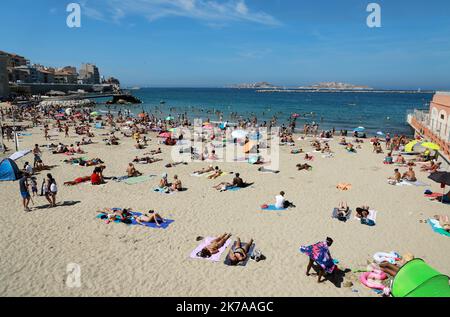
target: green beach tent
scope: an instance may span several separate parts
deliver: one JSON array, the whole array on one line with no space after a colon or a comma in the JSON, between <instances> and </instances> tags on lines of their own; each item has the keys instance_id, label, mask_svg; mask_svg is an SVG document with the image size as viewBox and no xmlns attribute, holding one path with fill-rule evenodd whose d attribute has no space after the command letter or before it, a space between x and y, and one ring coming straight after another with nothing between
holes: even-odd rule
<instances>
[{"instance_id":1,"label":"green beach tent","mask_svg":"<svg viewBox=\"0 0 450 317\"><path fill-rule=\"evenodd\" d=\"M440 273L431 267L422 260L418 258L408 262L402 267L400 269L393 280L391 292L394 297L450 297L449 277Z\"/></svg>"}]
</instances>

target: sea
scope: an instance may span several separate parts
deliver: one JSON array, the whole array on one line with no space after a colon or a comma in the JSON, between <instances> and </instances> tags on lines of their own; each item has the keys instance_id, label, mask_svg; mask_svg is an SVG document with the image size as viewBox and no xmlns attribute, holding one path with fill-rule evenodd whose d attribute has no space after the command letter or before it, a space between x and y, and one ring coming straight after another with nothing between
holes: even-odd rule
<instances>
[{"instance_id":1,"label":"sea","mask_svg":"<svg viewBox=\"0 0 450 317\"><path fill-rule=\"evenodd\" d=\"M190 118L209 119L214 122L219 120L216 111L223 112L223 121L236 122L229 115L234 112L245 118L256 116L260 122L265 121L269 122L272 117L276 117L279 125L286 124L293 113L297 113L301 115L297 120L297 128L302 128L305 123L318 123L321 130L334 129L351 131L360 126L364 127L369 135L373 135L380 131L384 133L399 134L411 136L414 132L406 122L407 114L414 109L427 109L434 94L428 93L370 92L276 92L264 93L251 89L205 88L144 88L130 91L133 95L143 101L142 104L127 106L107 106L103 104L98 105L100 110L115 112L125 107L135 114L145 111L159 115L175 115L181 113L187 113Z\"/></svg>"}]
</instances>

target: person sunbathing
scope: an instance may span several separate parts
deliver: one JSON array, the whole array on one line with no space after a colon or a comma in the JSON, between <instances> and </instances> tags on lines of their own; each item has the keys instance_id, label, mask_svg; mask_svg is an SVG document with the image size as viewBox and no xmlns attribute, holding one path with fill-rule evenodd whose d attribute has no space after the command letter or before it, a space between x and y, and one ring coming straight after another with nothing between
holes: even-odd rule
<instances>
[{"instance_id":1,"label":"person sunbathing","mask_svg":"<svg viewBox=\"0 0 450 317\"><path fill-rule=\"evenodd\" d=\"M144 149L144 147L140 142L139 140L135 141L137 142L135 146L136 149Z\"/></svg>"},{"instance_id":2,"label":"person sunbathing","mask_svg":"<svg viewBox=\"0 0 450 317\"><path fill-rule=\"evenodd\" d=\"M232 248L229 253L229 257L231 265L237 265L242 262L246 260L247 260L249 251L254 241L253 239L249 240L251 241L243 247L240 238L237 238L237 240Z\"/></svg>"},{"instance_id":3,"label":"person sunbathing","mask_svg":"<svg viewBox=\"0 0 450 317\"><path fill-rule=\"evenodd\" d=\"M396 164L406 164L406 161L404 157L400 154L399 153L395 161Z\"/></svg>"},{"instance_id":4,"label":"person sunbathing","mask_svg":"<svg viewBox=\"0 0 450 317\"><path fill-rule=\"evenodd\" d=\"M140 216L134 216L134 218L138 224L143 225L145 225L145 223L154 223L157 225L155 226L161 227L161 223L163 223L165 222L164 218L153 210L149 210L148 213L144 214Z\"/></svg>"},{"instance_id":5,"label":"person sunbathing","mask_svg":"<svg viewBox=\"0 0 450 317\"><path fill-rule=\"evenodd\" d=\"M291 154L299 154L303 153L303 151L300 147L300 149L295 149L291 150Z\"/></svg>"},{"instance_id":6,"label":"person sunbathing","mask_svg":"<svg viewBox=\"0 0 450 317\"><path fill-rule=\"evenodd\" d=\"M353 144L349 143L348 143L346 147L346 150L349 152L356 152L356 150L354 148Z\"/></svg>"},{"instance_id":7,"label":"person sunbathing","mask_svg":"<svg viewBox=\"0 0 450 317\"><path fill-rule=\"evenodd\" d=\"M393 160L392 153L388 153L383 162L385 164L393 164Z\"/></svg>"},{"instance_id":8,"label":"person sunbathing","mask_svg":"<svg viewBox=\"0 0 450 317\"><path fill-rule=\"evenodd\" d=\"M399 171L399 169L395 169L394 171L394 175L393 177L389 177L388 179L388 183L392 185L395 185L401 182L401 175Z\"/></svg>"},{"instance_id":9,"label":"person sunbathing","mask_svg":"<svg viewBox=\"0 0 450 317\"><path fill-rule=\"evenodd\" d=\"M73 181L69 181L64 183L65 186L74 186L81 183L87 182L91 180L91 176L87 176L85 177L81 177L77 178Z\"/></svg>"},{"instance_id":10,"label":"person sunbathing","mask_svg":"<svg viewBox=\"0 0 450 317\"><path fill-rule=\"evenodd\" d=\"M345 221L346 221L348 216L350 212L350 209L347 203L348 202L343 201L339 203L338 207L336 207L337 211L336 215L338 220Z\"/></svg>"},{"instance_id":11,"label":"person sunbathing","mask_svg":"<svg viewBox=\"0 0 450 317\"><path fill-rule=\"evenodd\" d=\"M195 170L193 174L201 175L207 173L211 172L215 170L213 166L214 165L209 165L209 167L207 168L203 168L200 170L196 171Z\"/></svg>"},{"instance_id":12,"label":"person sunbathing","mask_svg":"<svg viewBox=\"0 0 450 317\"><path fill-rule=\"evenodd\" d=\"M297 164L296 166L298 169L298 171L304 170L308 171L312 169L312 165L311 167L310 165L306 163L304 164Z\"/></svg>"},{"instance_id":13,"label":"person sunbathing","mask_svg":"<svg viewBox=\"0 0 450 317\"><path fill-rule=\"evenodd\" d=\"M107 216L108 222L118 220L124 222L128 220L132 217L131 210L132 209L125 209L127 208L122 209L118 209L104 208L104 209L99 211L99 212L104 214Z\"/></svg>"},{"instance_id":14,"label":"person sunbathing","mask_svg":"<svg viewBox=\"0 0 450 317\"><path fill-rule=\"evenodd\" d=\"M445 203L450 203L450 190L448 193L442 196L440 196L430 199L433 200Z\"/></svg>"},{"instance_id":15,"label":"person sunbathing","mask_svg":"<svg viewBox=\"0 0 450 317\"><path fill-rule=\"evenodd\" d=\"M322 148L322 153L331 153L331 151L330 147L328 143L325 143L323 150Z\"/></svg>"},{"instance_id":16,"label":"person sunbathing","mask_svg":"<svg viewBox=\"0 0 450 317\"><path fill-rule=\"evenodd\" d=\"M142 175L142 173L135 169L134 165L131 163L129 163L129 165L126 171L127 171L127 176L130 177L137 177Z\"/></svg>"},{"instance_id":17,"label":"person sunbathing","mask_svg":"<svg viewBox=\"0 0 450 317\"><path fill-rule=\"evenodd\" d=\"M217 238L210 242L208 246L204 247L202 250L197 253L197 256L203 258L209 258L213 255L218 253L220 248L222 248L231 236L231 234L229 234L225 233L225 234Z\"/></svg>"},{"instance_id":18,"label":"person sunbathing","mask_svg":"<svg viewBox=\"0 0 450 317\"><path fill-rule=\"evenodd\" d=\"M104 162L99 158L93 158L95 159L88 160L86 161L82 159L79 160L79 165L82 166L94 166L99 164L103 164Z\"/></svg>"},{"instance_id":19,"label":"person sunbathing","mask_svg":"<svg viewBox=\"0 0 450 317\"><path fill-rule=\"evenodd\" d=\"M218 166L216 166L213 174L209 176L208 175L208 179L215 179L221 176L223 172L222 171Z\"/></svg>"},{"instance_id":20,"label":"person sunbathing","mask_svg":"<svg viewBox=\"0 0 450 317\"><path fill-rule=\"evenodd\" d=\"M313 160L314 157L313 156L308 154L309 153L306 153L304 158L305 160L309 160L309 161Z\"/></svg>"},{"instance_id":21,"label":"person sunbathing","mask_svg":"<svg viewBox=\"0 0 450 317\"><path fill-rule=\"evenodd\" d=\"M168 175L167 173L163 173L162 176L162 178L160 179L158 187L161 189L164 189L170 187L170 185L168 181Z\"/></svg>"},{"instance_id":22,"label":"person sunbathing","mask_svg":"<svg viewBox=\"0 0 450 317\"><path fill-rule=\"evenodd\" d=\"M339 143L341 145L347 145L347 142L345 137L341 138L341 139Z\"/></svg>"},{"instance_id":23,"label":"person sunbathing","mask_svg":"<svg viewBox=\"0 0 450 317\"><path fill-rule=\"evenodd\" d=\"M259 172L268 173L272 173L277 174L281 172L278 170L274 170L266 168L263 166L264 167L259 167L258 170Z\"/></svg>"},{"instance_id":24,"label":"person sunbathing","mask_svg":"<svg viewBox=\"0 0 450 317\"><path fill-rule=\"evenodd\" d=\"M436 220L438 220L441 227L446 231L450 233L450 221L449 216L443 215L435 215L433 218ZM449 193L446 195L450 194L450 191Z\"/></svg>"},{"instance_id":25,"label":"person sunbathing","mask_svg":"<svg viewBox=\"0 0 450 317\"><path fill-rule=\"evenodd\" d=\"M356 217L360 219L367 219L370 213L369 212L369 206L364 206L356 208Z\"/></svg>"},{"instance_id":26,"label":"person sunbathing","mask_svg":"<svg viewBox=\"0 0 450 317\"><path fill-rule=\"evenodd\" d=\"M171 187L171 191L182 191L182 188L183 190L181 179L180 181L177 175L174 175L174 182L173 182Z\"/></svg>"},{"instance_id":27,"label":"person sunbathing","mask_svg":"<svg viewBox=\"0 0 450 317\"><path fill-rule=\"evenodd\" d=\"M236 173L235 178L234 178L232 183L227 182L223 182L217 185L213 186L216 190L226 191L227 189L235 187L238 188L244 188L247 184L240 178L240 174L238 173Z\"/></svg>"},{"instance_id":28,"label":"person sunbathing","mask_svg":"<svg viewBox=\"0 0 450 317\"><path fill-rule=\"evenodd\" d=\"M402 175L402 179L405 180L412 182L416 182L417 180L415 173L412 167L409 167L408 171L406 172Z\"/></svg>"},{"instance_id":29,"label":"person sunbathing","mask_svg":"<svg viewBox=\"0 0 450 317\"><path fill-rule=\"evenodd\" d=\"M162 153L161 148L156 149L158 150L154 150L150 151L150 154L154 155L159 154L161 154Z\"/></svg>"},{"instance_id":30,"label":"person sunbathing","mask_svg":"<svg viewBox=\"0 0 450 317\"><path fill-rule=\"evenodd\" d=\"M415 258L413 254L408 253L403 256L401 260L397 262L397 265L393 264L390 263L385 261L379 264L380 269L385 273L389 274L393 277L395 277L399 271L401 267Z\"/></svg>"}]
</instances>

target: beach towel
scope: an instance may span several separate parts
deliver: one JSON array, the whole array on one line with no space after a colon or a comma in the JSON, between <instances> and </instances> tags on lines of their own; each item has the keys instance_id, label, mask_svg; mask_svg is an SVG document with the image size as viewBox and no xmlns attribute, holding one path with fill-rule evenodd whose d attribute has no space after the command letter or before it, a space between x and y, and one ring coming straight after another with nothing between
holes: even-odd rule
<instances>
[{"instance_id":1,"label":"beach towel","mask_svg":"<svg viewBox=\"0 0 450 317\"><path fill-rule=\"evenodd\" d=\"M340 183L335 187L338 189L344 191L350 190L352 187L352 185L348 183Z\"/></svg>"},{"instance_id":2,"label":"beach towel","mask_svg":"<svg viewBox=\"0 0 450 317\"><path fill-rule=\"evenodd\" d=\"M374 225L376 224L377 212L376 210L369 210L369 215L367 217L368 220L373 221ZM355 218L354 219L361 222L361 219L355 216Z\"/></svg>"},{"instance_id":3,"label":"beach towel","mask_svg":"<svg viewBox=\"0 0 450 317\"><path fill-rule=\"evenodd\" d=\"M332 212L332 218L337 219L339 219L340 221L338 214L339 210L338 208L334 208ZM345 218L345 220L341 220L341 221L345 221L349 220L352 212L351 209L350 209Z\"/></svg>"},{"instance_id":4,"label":"beach towel","mask_svg":"<svg viewBox=\"0 0 450 317\"><path fill-rule=\"evenodd\" d=\"M303 246L300 248L300 252L306 255L315 262L319 265L328 273L332 273L336 267L332 257L329 251L328 245L324 242L319 242L309 246Z\"/></svg>"},{"instance_id":5,"label":"beach towel","mask_svg":"<svg viewBox=\"0 0 450 317\"><path fill-rule=\"evenodd\" d=\"M426 186L430 186L430 184L427 184L423 182L419 181L411 182L412 181L402 180L403 183L408 184L414 186L422 186L422 187Z\"/></svg>"},{"instance_id":6,"label":"beach towel","mask_svg":"<svg viewBox=\"0 0 450 317\"><path fill-rule=\"evenodd\" d=\"M434 219L428 219L428 223L429 223L433 231L439 234L444 235L448 237L450 237L450 233L443 229L440 224L438 220Z\"/></svg>"},{"instance_id":7,"label":"beach towel","mask_svg":"<svg viewBox=\"0 0 450 317\"><path fill-rule=\"evenodd\" d=\"M213 255L209 258L202 258L197 256L197 253L207 246L214 240L217 239L214 237L206 237L200 244L200 245L195 248L190 254L190 258L206 260L214 262L219 262L220 258L223 253L227 248L231 242L231 239L228 239L222 248L219 249L219 252Z\"/></svg>"},{"instance_id":8,"label":"beach towel","mask_svg":"<svg viewBox=\"0 0 450 317\"><path fill-rule=\"evenodd\" d=\"M225 265L232 266L238 266L245 267L247 264L255 247L255 245L253 242L252 247L251 245L247 254L247 258L244 261L240 262L236 265L232 265L231 263L232 263L228 252L224 262ZM249 244L247 243L241 242L242 249L243 248L244 248ZM232 249L234 252L235 248L236 242L234 242L233 245Z\"/></svg>"},{"instance_id":9,"label":"beach towel","mask_svg":"<svg viewBox=\"0 0 450 317\"><path fill-rule=\"evenodd\" d=\"M429 194L425 194L426 197L431 198L436 198L441 197L444 195L441 193L433 193Z\"/></svg>"},{"instance_id":10,"label":"beach towel","mask_svg":"<svg viewBox=\"0 0 450 317\"><path fill-rule=\"evenodd\" d=\"M278 208L274 206L276 205L268 205L268 207L266 208L261 208L261 210L266 211L285 211L288 209L284 208Z\"/></svg>"},{"instance_id":11,"label":"beach towel","mask_svg":"<svg viewBox=\"0 0 450 317\"><path fill-rule=\"evenodd\" d=\"M174 221L175 220L165 219L164 218L165 222L164 223L160 223L160 227L157 226L156 223L144 223L140 224L133 218L129 220L132 221L126 225L130 225L128 226L134 225L139 226L143 226L156 229L167 229ZM103 220L106 215L105 213L99 213L96 218ZM138 217L142 216L142 213L138 212L131 212L132 215ZM123 222L119 220L115 220L114 222L117 223L123 223ZM120 210L120 208L113 208L113 210Z\"/></svg>"},{"instance_id":12,"label":"beach towel","mask_svg":"<svg viewBox=\"0 0 450 317\"><path fill-rule=\"evenodd\" d=\"M148 181L149 180L153 177L156 177L156 175L141 175L143 176L135 177L130 177L124 180L123 182L129 185L132 185Z\"/></svg>"}]
</instances>

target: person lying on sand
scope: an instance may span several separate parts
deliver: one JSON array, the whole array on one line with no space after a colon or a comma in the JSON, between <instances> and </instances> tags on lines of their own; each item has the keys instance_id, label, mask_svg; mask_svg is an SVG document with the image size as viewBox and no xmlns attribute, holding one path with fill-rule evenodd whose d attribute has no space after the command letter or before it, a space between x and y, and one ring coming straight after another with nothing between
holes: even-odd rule
<instances>
[{"instance_id":1,"label":"person lying on sand","mask_svg":"<svg viewBox=\"0 0 450 317\"><path fill-rule=\"evenodd\" d=\"M242 188L246 186L247 184L240 178L240 174L238 173L236 173L232 183L224 182L221 183L212 187L216 189L217 190L225 191L229 188L236 187Z\"/></svg>"},{"instance_id":2,"label":"person lying on sand","mask_svg":"<svg viewBox=\"0 0 450 317\"><path fill-rule=\"evenodd\" d=\"M162 161L162 159L159 159L146 156L148 157L139 158L137 155L133 161L134 163L145 164L151 164L157 162Z\"/></svg>"},{"instance_id":3,"label":"person lying on sand","mask_svg":"<svg viewBox=\"0 0 450 317\"><path fill-rule=\"evenodd\" d=\"M394 172L394 176L388 178L388 183L392 185L395 185L401 182L401 175L399 171L399 169L395 169Z\"/></svg>"},{"instance_id":4,"label":"person lying on sand","mask_svg":"<svg viewBox=\"0 0 450 317\"><path fill-rule=\"evenodd\" d=\"M225 233L225 234L217 238L210 242L210 244L197 253L197 256L203 258L208 258L215 254L219 253L219 249L223 247L227 241L231 236L231 234L229 234Z\"/></svg>"},{"instance_id":5,"label":"person lying on sand","mask_svg":"<svg viewBox=\"0 0 450 317\"><path fill-rule=\"evenodd\" d=\"M167 168L175 167L175 166L183 164L183 165L187 165L189 163L185 162L177 162L173 163L169 163L164 166Z\"/></svg>"},{"instance_id":6,"label":"person lying on sand","mask_svg":"<svg viewBox=\"0 0 450 317\"><path fill-rule=\"evenodd\" d=\"M237 238L237 240L232 248L229 253L229 258L232 266L233 265L237 265L241 262L245 261L248 257L248 253L254 241L253 239L249 240L251 241L243 247L240 238Z\"/></svg>"},{"instance_id":7,"label":"person lying on sand","mask_svg":"<svg viewBox=\"0 0 450 317\"><path fill-rule=\"evenodd\" d=\"M200 169L202 170L194 171L193 174L195 174L200 175L211 172L215 170L213 166L214 165L209 165L209 167L205 168Z\"/></svg>"},{"instance_id":8,"label":"person lying on sand","mask_svg":"<svg viewBox=\"0 0 450 317\"><path fill-rule=\"evenodd\" d=\"M348 202L343 201L339 203L338 207L336 207L337 211L337 218L340 220L346 220L348 216L349 212L350 214L350 209L347 203Z\"/></svg>"},{"instance_id":9,"label":"person lying on sand","mask_svg":"<svg viewBox=\"0 0 450 317\"><path fill-rule=\"evenodd\" d=\"M146 223L154 223L157 225L155 226L161 227L161 223L163 223L165 222L164 218L153 210L149 210L148 213L144 214L140 216L134 216L134 218L138 224L144 225Z\"/></svg>"},{"instance_id":10,"label":"person lying on sand","mask_svg":"<svg viewBox=\"0 0 450 317\"><path fill-rule=\"evenodd\" d=\"M161 154L162 153L161 148L156 149L158 150L154 150L150 151L151 156L152 155Z\"/></svg>"},{"instance_id":11,"label":"person lying on sand","mask_svg":"<svg viewBox=\"0 0 450 317\"><path fill-rule=\"evenodd\" d=\"M347 145L347 142L345 137L342 137L339 143L341 145Z\"/></svg>"},{"instance_id":12,"label":"person lying on sand","mask_svg":"<svg viewBox=\"0 0 450 317\"><path fill-rule=\"evenodd\" d=\"M127 176L130 177L137 177L142 175L142 173L135 169L134 165L131 163L129 163L129 165L126 171L127 171Z\"/></svg>"},{"instance_id":13,"label":"person lying on sand","mask_svg":"<svg viewBox=\"0 0 450 317\"><path fill-rule=\"evenodd\" d=\"M304 158L305 160L309 160L310 161L314 159L314 157L313 156L308 154L309 153L306 153Z\"/></svg>"},{"instance_id":14,"label":"person lying on sand","mask_svg":"<svg viewBox=\"0 0 450 317\"><path fill-rule=\"evenodd\" d=\"M446 231L450 233L450 221L449 216L445 215L435 215L433 218L436 220L438 220L441 227Z\"/></svg>"},{"instance_id":15,"label":"person lying on sand","mask_svg":"<svg viewBox=\"0 0 450 317\"><path fill-rule=\"evenodd\" d=\"M415 171L414 173L413 167L409 167L408 171L406 172L402 175L402 179L405 180L412 182L416 182L417 180L416 176L415 175Z\"/></svg>"},{"instance_id":16,"label":"person lying on sand","mask_svg":"<svg viewBox=\"0 0 450 317\"><path fill-rule=\"evenodd\" d=\"M309 171L309 170L313 169L311 168L313 167L308 164L307 163L303 164L297 164L296 166L298 169L298 171L305 170Z\"/></svg>"},{"instance_id":17,"label":"person lying on sand","mask_svg":"<svg viewBox=\"0 0 450 317\"><path fill-rule=\"evenodd\" d=\"M276 174L281 173L279 172L281 171L277 170L268 169L264 167L259 167L258 170L259 172L268 173L272 173Z\"/></svg>"},{"instance_id":18,"label":"person lying on sand","mask_svg":"<svg viewBox=\"0 0 450 317\"><path fill-rule=\"evenodd\" d=\"M397 265L386 262L386 261L379 264L380 269L385 273L389 274L393 277L395 277L401 267L415 258L411 253L408 253L403 256L401 260L397 262Z\"/></svg>"},{"instance_id":19,"label":"person lying on sand","mask_svg":"<svg viewBox=\"0 0 450 317\"><path fill-rule=\"evenodd\" d=\"M108 222L111 221L119 220L123 222L124 221L130 218L131 218L131 209L125 209L127 208L122 209L118 209L104 208L104 209L99 211L99 212L104 214L108 217Z\"/></svg>"},{"instance_id":20,"label":"person lying on sand","mask_svg":"<svg viewBox=\"0 0 450 317\"><path fill-rule=\"evenodd\" d=\"M208 176L208 179L215 179L221 176L223 172L222 171L217 165L214 170L214 173L212 175Z\"/></svg>"},{"instance_id":21,"label":"person lying on sand","mask_svg":"<svg viewBox=\"0 0 450 317\"><path fill-rule=\"evenodd\" d=\"M364 206L356 208L356 217L360 219L367 219L367 218L369 215L369 206Z\"/></svg>"},{"instance_id":22,"label":"person lying on sand","mask_svg":"<svg viewBox=\"0 0 450 317\"><path fill-rule=\"evenodd\" d=\"M450 203L450 190L448 193L442 196L437 197L433 198L430 199L432 200L437 201L445 203Z\"/></svg>"},{"instance_id":23,"label":"person lying on sand","mask_svg":"<svg viewBox=\"0 0 450 317\"><path fill-rule=\"evenodd\" d=\"M81 177L77 178L73 181L69 181L64 183L65 186L74 186L78 184L86 182L91 181L91 176L87 176L85 177Z\"/></svg>"},{"instance_id":24,"label":"person lying on sand","mask_svg":"<svg viewBox=\"0 0 450 317\"><path fill-rule=\"evenodd\" d=\"M299 154L303 153L303 149L299 148L301 149L295 149L291 150L291 154Z\"/></svg>"}]
</instances>

